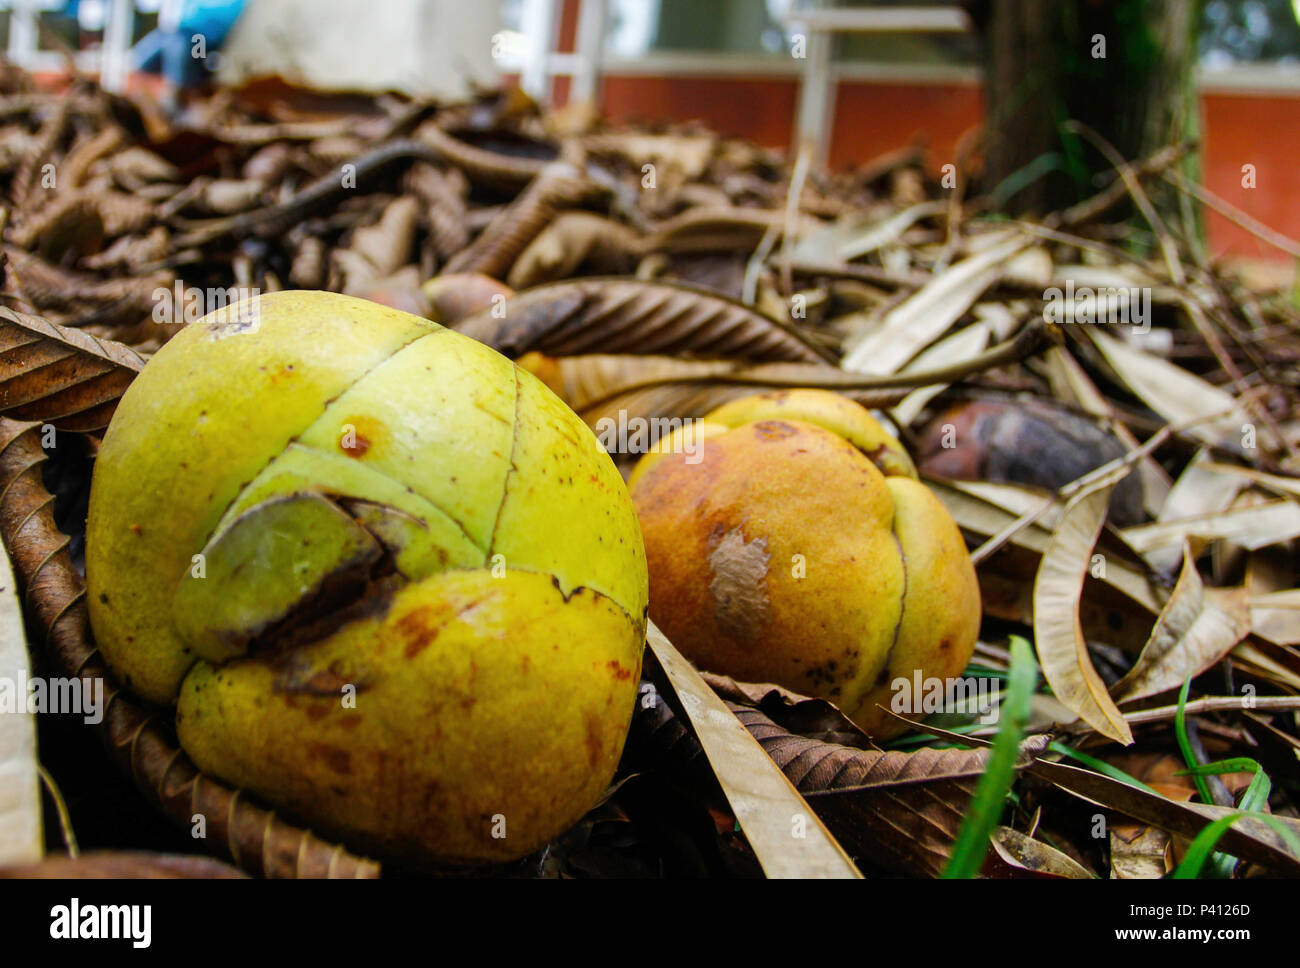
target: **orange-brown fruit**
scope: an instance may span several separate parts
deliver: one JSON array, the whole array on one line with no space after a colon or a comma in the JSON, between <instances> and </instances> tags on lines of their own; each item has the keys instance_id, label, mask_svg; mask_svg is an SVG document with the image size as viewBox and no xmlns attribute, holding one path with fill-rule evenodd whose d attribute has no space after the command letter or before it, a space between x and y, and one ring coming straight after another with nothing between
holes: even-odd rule
<instances>
[{"instance_id":1,"label":"orange-brown fruit","mask_svg":"<svg viewBox=\"0 0 1300 968\"><path fill-rule=\"evenodd\" d=\"M761 394L733 402L703 418L689 447L673 448L671 440L639 463L630 481L650 564L650 615L676 645L701 667L746 681L771 682L832 701L872 736L886 738L907 728L879 707L890 707L897 679L958 677L971 659L980 623L980 599L975 573L959 530L944 506L916 477L904 450L865 409L830 391L798 390Z\"/></svg>"}]
</instances>

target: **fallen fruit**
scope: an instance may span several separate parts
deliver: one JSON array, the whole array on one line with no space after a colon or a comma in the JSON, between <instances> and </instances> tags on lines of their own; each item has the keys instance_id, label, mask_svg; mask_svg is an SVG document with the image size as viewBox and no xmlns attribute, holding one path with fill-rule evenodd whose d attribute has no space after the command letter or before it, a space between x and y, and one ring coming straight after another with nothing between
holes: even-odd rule
<instances>
[{"instance_id":1,"label":"fallen fruit","mask_svg":"<svg viewBox=\"0 0 1300 968\"><path fill-rule=\"evenodd\" d=\"M703 668L750 682L771 682L832 701L872 736L887 738L907 728L878 707L890 707L896 679L958 677L971 659L980 621L980 598L974 570L960 532L943 505L916 476L906 452L863 407L827 390L795 390L758 394L722 406L642 458L630 481L650 564L651 616L680 650ZM694 436L681 448L683 434Z\"/></svg>"},{"instance_id":2,"label":"fallen fruit","mask_svg":"<svg viewBox=\"0 0 1300 968\"><path fill-rule=\"evenodd\" d=\"M1127 451L1118 438L1089 419L1047 401L986 399L959 403L941 412L917 432L918 462L927 474L951 479L1019 483L1056 490L1108 462L1124 456ZM1117 484L1110 501L1110 513L1117 526L1131 526L1145 521L1141 477L1131 473Z\"/></svg>"},{"instance_id":3,"label":"fallen fruit","mask_svg":"<svg viewBox=\"0 0 1300 968\"><path fill-rule=\"evenodd\" d=\"M477 862L522 857L568 827L595 803L614 773L633 709L645 627L647 567L634 513L619 473L585 425L533 376L477 342L422 319L359 299L319 292L280 292L241 303L187 328L160 350L123 397L99 451L86 530L89 615L101 653L130 690L157 703L176 703L179 742L200 768L370 852L411 861Z\"/></svg>"}]
</instances>

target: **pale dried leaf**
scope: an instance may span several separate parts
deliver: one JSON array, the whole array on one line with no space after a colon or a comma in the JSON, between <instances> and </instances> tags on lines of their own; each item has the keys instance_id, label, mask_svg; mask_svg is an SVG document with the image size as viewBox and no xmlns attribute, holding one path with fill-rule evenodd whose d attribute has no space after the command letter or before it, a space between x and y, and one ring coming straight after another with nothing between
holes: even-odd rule
<instances>
[{"instance_id":1,"label":"pale dried leaf","mask_svg":"<svg viewBox=\"0 0 1300 968\"><path fill-rule=\"evenodd\" d=\"M1168 833L1157 826L1125 824L1109 827L1109 839L1111 863L1110 879L1161 879L1173 868L1171 847L1173 838Z\"/></svg>"},{"instance_id":2,"label":"pale dried leaf","mask_svg":"<svg viewBox=\"0 0 1300 968\"><path fill-rule=\"evenodd\" d=\"M1080 492L1067 506L1059 526L1041 560L1033 589L1035 643L1044 675L1058 699L1103 734L1127 745L1133 742L1131 729L1110 697L1089 656L1079 617L1080 598L1091 563L1092 551L1104 523L1113 484L1104 484Z\"/></svg>"},{"instance_id":3,"label":"pale dried leaf","mask_svg":"<svg viewBox=\"0 0 1300 968\"><path fill-rule=\"evenodd\" d=\"M974 358L987 348L990 337L990 325L985 323L977 323L960 330L940 340L925 350L903 368L903 372L917 372L957 364ZM910 426L928 403L946 389L949 384L935 384L913 390L893 411L894 420L901 426Z\"/></svg>"},{"instance_id":4,"label":"pale dried leaf","mask_svg":"<svg viewBox=\"0 0 1300 968\"><path fill-rule=\"evenodd\" d=\"M991 836L992 845L1000 858L1011 866L1032 872L1067 879L1094 879L1093 873L1063 852L1010 827L997 826Z\"/></svg>"},{"instance_id":5,"label":"pale dried leaf","mask_svg":"<svg viewBox=\"0 0 1300 968\"><path fill-rule=\"evenodd\" d=\"M1182 571L1174 590L1156 622L1147 644L1130 670L1110 691L1116 702L1130 702L1176 688L1189 677L1194 677L1219 661L1250 631L1250 614L1244 589L1205 589L1189 546L1184 546Z\"/></svg>"},{"instance_id":6,"label":"pale dried leaf","mask_svg":"<svg viewBox=\"0 0 1300 968\"><path fill-rule=\"evenodd\" d=\"M1252 627L1255 632L1276 643L1284 645L1300 645L1300 589L1290 589L1250 597L1250 608Z\"/></svg>"},{"instance_id":7,"label":"pale dried leaf","mask_svg":"<svg viewBox=\"0 0 1300 968\"><path fill-rule=\"evenodd\" d=\"M1142 553L1172 545L1180 545L1188 539L1227 540L1251 550L1255 550L1300 536L1300 503L1288 500L1280 500L1257 505L1235 508L1229 511L1176 519L1124 529L1121 534L1134 549Z\"/></svg>"},{"instance_id":8,"label":"pale dried leaf","mask_svg":"<svg viewBox=\"0 0 1300 968\"><path fill-rule=\"evenodd\" d=\"M862 876L791 783L742 724L652 622L647 627L647 641L676 692L739 823L768 878L858 878ZM803 838L791 835L796 818L802 818Z\"/></svg>"},{"instance_id":9,"label":"pale dried leaf","mask_svg":"<svg viewBox=\"0 0 1300 968\"><path fill-rule=\"evenodd\" d=\"M973 482L942 482L927 478L925 482L946 507L961 528L985 539L997 534L1016 520L1021 512L1011 513L988 499L996 489L1000 497L1010 485L977 484ZM1153 593L1147 576L1120 560L1108 560L1104 574L1099 575L1099 579L1122 593L1151 616L1158 614L1161 606ZM1051 531L1036 522L1025 527L1012 536L1010 543L1041 555L1047 548L1051 539Z\"/></svg>"},{"instance_id":10,"label":"pale dried leaf","mask_svg":"<svg viewBox=\"0 0 1300 968\"><path fill-rule=\"evenodd\" d=\"M1028 245L1028 239L1013 235L954 265L946 271L937 275L914 295L887 313L878 327L873 330L847 354L843 362L844 369L870 373L889 373L895 371L950 328L1002 274L1004 261Z\"/></svg>"},{"instance_id":11,"label":"pale dried leaf","mask_svg":"<svg viewBox=\"0 0 1300 968\"><path fill-rule=\"evenodd\" d=\"M1240 443L1243 425L1249 422L1241 403L1231 395L1181 367L1135 348L1095 327L1087 327L1086 330L1109 364L1125 384L1144 402L1168 421L1178 425L1201 421L1188 428L1188 433L1209 444ZM1264 437L1264 428L1260 428L1260 437Z\"/></svg>"},{"instance_id":12,"label":"pale dried leaf","mask_svg":"<svg viewBox=\"0 0 1300 968\"><path fill-rule=\"evenodd\" d=\"M0 683L9 683L8 700L19 704L13 709L0 703L0 866L35 863L41 859L43 852L42 817L36 741L35 715L25 709L26 690L22 686L32 669L25 642L23 617L8 556L0 552Z\"/></svg>"}]
</instances>

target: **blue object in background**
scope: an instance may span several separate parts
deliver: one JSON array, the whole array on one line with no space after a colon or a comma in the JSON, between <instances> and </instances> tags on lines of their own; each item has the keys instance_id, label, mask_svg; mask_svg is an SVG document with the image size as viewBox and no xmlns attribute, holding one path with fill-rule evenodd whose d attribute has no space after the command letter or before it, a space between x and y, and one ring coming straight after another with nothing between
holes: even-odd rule
<instances>
[{"instance_id":1,"label":"blue object in background","mask_svg":"<svg viewBox=\"0 0 1300 968\"><path fill-rule=\"evenodd\" d=\"M210 57L224 43L246 4L246 0L183 0L174 27L162 25L139 41L133 51L137 69L153 73L160 73L178 89L200 85L206 78L210 61L193 56L196 35L202 35L205 53Z\"/></svg>"},{"instance_id":2,"label":"blue object in background","mask_svg":"<svg viewBox=\"0 0 1300 968\"><path fill-rule=\"evenodd\" d=\"M190 37L195 34L202 34L205 38L209 50L220 47L226 39L245 6L246 0L185 0L181 8L179 23L180 31Z\"/></svg>"}]
</instances>

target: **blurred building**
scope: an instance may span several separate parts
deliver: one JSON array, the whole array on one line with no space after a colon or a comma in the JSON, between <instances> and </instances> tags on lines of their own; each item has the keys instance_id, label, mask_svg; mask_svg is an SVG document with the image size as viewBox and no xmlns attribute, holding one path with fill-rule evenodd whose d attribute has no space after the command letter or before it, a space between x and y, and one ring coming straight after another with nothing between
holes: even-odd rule
<instances>
[{"instance_id":1,"label":"blurred building","mask_svg":"<svg viewBox=\"0 0 1300 968\"><path fill-rule=\"evenodd\" d=\"M812 136L831 166L852 166L919 140L933 168L955 160L959 144L984 118L977 45L963 18L974 2L786 0L249 0L213 67L226 84L269 74L314 87L376 91L395 88L453 97L466 93L470 81L519 83L551 105L589 99L614 120L648 122L700 119L720 131L782 148ZM1210 191L1287 236L1300 237L1300 177L1289 135L1300 129L1300 0L1208 0L1201 46L1205 182ZM155 27L163 0L0 0L0 39L16 62L41 70L61 70L63 58L41 42L44 34L83 51L78 56L86 70L103 69L109 86L127 83L125 50ZM1210 238L1214 252L1275 260L1282 256L1219 214L1209 213ZM863 30L864 12L883 24L897 17L889 29ZM1254 188L1242 183L1245 165L1254 166ZM816 30L817 17L844 29Z\"/></svg>"}]
</instances>

